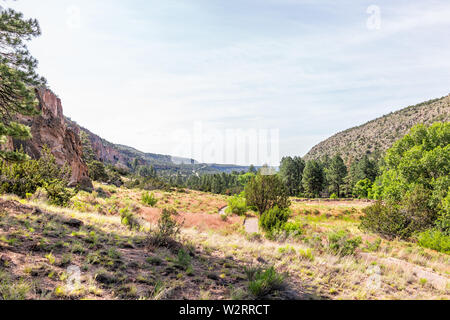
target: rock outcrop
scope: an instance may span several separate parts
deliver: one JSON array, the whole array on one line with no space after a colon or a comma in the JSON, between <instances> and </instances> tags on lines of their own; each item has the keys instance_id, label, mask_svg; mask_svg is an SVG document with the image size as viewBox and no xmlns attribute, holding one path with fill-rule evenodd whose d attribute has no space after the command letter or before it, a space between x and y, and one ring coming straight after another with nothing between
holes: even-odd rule
<instances>
[{"instance_id":1,"label":"rock outcrop","mask_svg":"<svg viewBox=\"0 0 450 320\"><path fill-rule=\"evenodd\" d=\"M59 165L68 164L72 170L72 175L70 181L69 186L74 186L78 185L85 189L89 189L93 187L90 179L88 175L88 168L82 158L82 147L77 126L71 126L66 124L61 101L51 90L44 88L35 90L39 103L38 108L41 114L34 117L20 117L18 121L31 127L32 139L25 141L12 141L13 147L17 149L22 146L25 152L34 159L38 159L44 146L48 146Z\"/></svg>"}]
</instances>

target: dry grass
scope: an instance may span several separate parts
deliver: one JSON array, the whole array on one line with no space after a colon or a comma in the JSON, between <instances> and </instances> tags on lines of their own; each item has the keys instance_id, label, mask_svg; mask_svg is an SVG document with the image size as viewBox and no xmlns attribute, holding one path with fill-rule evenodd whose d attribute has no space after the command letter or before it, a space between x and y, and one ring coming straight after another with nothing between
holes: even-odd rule
<instances>
[{"instance_id":1,"label":"dry grass","mask_svg":"<svg viewBox=\"0 0 450 320\"><path fill-rule=\"evenodd\" d=\"M288 288L275 296L280 299L450 299L449 275L450 271L449 256L402 241L387 241L359 229L360 210L368 204L360 201L344 202L293 202L294 220L302 225L302 236L277 242L267 240L261 235L248 235L242 230L243 218L234 216L222 219L217 210L225 205L227 197L191 191L181 193L156 191L155 196L160 200L154 209L140 203L141 191L97 185L103 191L93 195L81 194L75 199L79 206L74 208L61 208L50 206L41 201L30 202L6 195L0 201L0 276L4 287L0 287L0 294L7 288L9 294L30 299L218 299L241 298L246 286L244 267L259 265L266 266L274 265L278 272L285 272L289 275ZM190 270L176 268L177 252L164 248L150 250L144 245L145 233L158 219L161 206L176 206L180 213L176 220L186 222L182 231L182 246L193 253ZM328 234L345 229L352 237L361 237L363 242L354 255L343 257L331 254L328 248ZM75 292L66 292L64 287L66 267L63 262L69 258L71 263L82 268L82 288ZM142 218L143 231L131 231L122 224L118 210L126 206ZM71 228L60 221L76 218L84 223L81 228ZM98 281L98 274L105 274L104 278L112 277L118 281L111 284ZM33 207L39 207L42 213L33 213ZM43 250L34 251L36 245L43 246ZM106 211L112 204L116 205L115 210ZM115 258L101 258L105 254ZM79 210L80 205L90 210Z\"/></svg>"}]
</instances>

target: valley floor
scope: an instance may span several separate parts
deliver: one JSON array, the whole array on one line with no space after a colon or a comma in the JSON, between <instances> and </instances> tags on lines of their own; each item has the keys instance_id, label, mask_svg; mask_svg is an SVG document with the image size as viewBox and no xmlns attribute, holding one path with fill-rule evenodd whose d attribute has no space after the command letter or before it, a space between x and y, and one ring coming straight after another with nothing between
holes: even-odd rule
<instances>
[{"instance_id":1,"label":"valley floor","mask_svg":"<svg viewBox=\"0 0 450 320\"><path fill-rule=\"evenodd\" d=\"M273 266L287 277L283 286L266 297L272 299L450 299L449 275L450 271L449 256L403 241L379 239L376 235L364 233L358 228L361 209L369 203L358 201L305 201L293 199L293 220L301 222L303 231L299 237L269 241L260 234L245 233L244 217L222 218L219 212L226 204L227 197L193 191L175 192L154 192L159 201L155 209L140 204L141 191L96 185L98 191L91 195L82 193L77 196L71 209L53 207L38 199L23 200L10 196L0 198L0 299L251 299L245 267L254 266ZM177 220L185 222L179 245L169 248L149 247L146 240L148 229L157 221L161 208L166 205L175 206L180 214ZM331 254L327 247L328 233L343 230L354 236L361 236L363 242L354 255L343 257ZM122 224L118 211L125 206L141 217L144 230L132 232ZM180 251L188 254L188 259Z\"/></svg>"}]
</instances>

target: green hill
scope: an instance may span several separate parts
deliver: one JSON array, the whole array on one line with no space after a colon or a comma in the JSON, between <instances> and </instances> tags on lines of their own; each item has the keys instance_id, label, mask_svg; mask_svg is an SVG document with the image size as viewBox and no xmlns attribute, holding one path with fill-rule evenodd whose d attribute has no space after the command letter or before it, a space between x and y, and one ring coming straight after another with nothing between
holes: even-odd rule
<instances>
[{"instance_id":1,"label":"green hill","mask_svg":"<svg viewBox=\"0 0 450 320\"><path fill-rule=\"evenodd\" d=\"M393 145L393 143L406 134L415 125L420 123L429 124L440 121L445 122L450 121L450 95L441 98L428 101L396 111L357 127L352 128L337 134L313 147L305 157L306 160L317 159L327 155L331 157L336 154L340 154L347 163L354 159L358 159L367 154L372 154L385 151Z\"/></svg>"}]
</instances>

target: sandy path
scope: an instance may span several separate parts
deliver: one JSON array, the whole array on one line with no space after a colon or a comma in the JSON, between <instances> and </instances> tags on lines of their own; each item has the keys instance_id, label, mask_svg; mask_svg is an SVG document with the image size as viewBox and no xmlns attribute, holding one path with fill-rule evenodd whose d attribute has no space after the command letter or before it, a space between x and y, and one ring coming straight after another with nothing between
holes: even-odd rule
<instances>
[{"instance_id":1,"label":"sandy path","mask_svg":"<svg viewBox=\"0 0 450 320\"><path fill-rule=\"evenodd\" d=\"M247 218L244 223L245 231L250 234L259 232L259 222L258 218Z\"/></svg>"}]
</instances>

